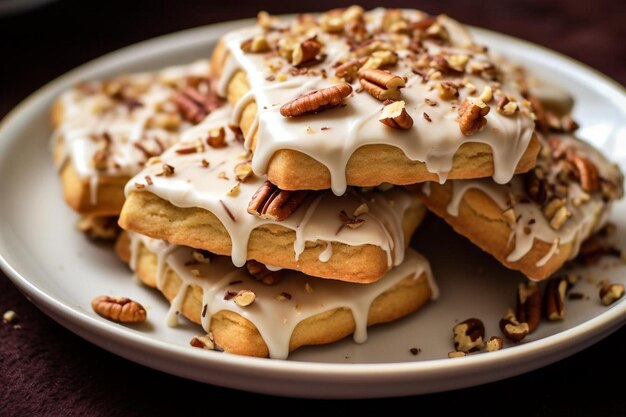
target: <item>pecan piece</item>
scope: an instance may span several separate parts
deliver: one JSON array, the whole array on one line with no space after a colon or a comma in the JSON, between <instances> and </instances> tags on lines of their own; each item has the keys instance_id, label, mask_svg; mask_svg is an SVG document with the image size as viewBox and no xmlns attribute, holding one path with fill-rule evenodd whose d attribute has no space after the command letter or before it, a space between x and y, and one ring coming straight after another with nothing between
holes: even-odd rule
<instances>
[{"instance_id":1,"label":"pecan piece","mask_svg":"<svg viewBox=\"0 0 626 417\"><path fill-rule=\"evenodd\" d=\"M353 59L342 64L336 68L335 75L339 78L343 78L347 82L351 82L356 79L359 69L368 61L369 57L362 57Z\"/></svg>"},{"instance_id":2,"label":"pecan piece","mask_svg":"<svg viewBox=\"0 0 626 417\"><path fill-rule=\"evenodd\" d=\"M209 335L204 335L206 336L201 336L193 337L190 341L190 345L193 347L210 350L214 350L215 348L214 342L211 339Z\"/></svg>"},{"instance_id":3,"label":"pecan piece","mask_svg":"<svg viewBox=\"0 0 626 417\"><path fill-rule=\"evenodd\" d=\"M369 68L359 70L358 75L362 87L371 95L377 99L382 101L390 99L393 100L399 100L401 92L400 89L406 86L406 82L402 77L383 70Z\"/></svg>"},{"instance_id":4,"label":"pecan piece","mask_svg":"<svg viewBox=\"0 0 626 417\"><path fill-rule=\"evenodd\" d=\"M146 321L147 314L145 308L140 304L126 297L113 297L104 295L96 297L92 300L91 305L94 311L103 317L116 322L127 323L134 323Z\"/></svg>"},{"instance_id":5,"label":"pecan piece","mask_svg":"<svg viewBox=\"0 0 626 417\"><path fill-rule=\"evenodd\" d=\"M501 338L497 336L492 336L487 340L486 345L486 350L489 352L500 350L504 347L504 340Z\"/></svg>"},{"instance_id":6,"label":"pecan piece","mask_svg":"<svg viewBox=\"0 0 626 417\"><path fill-rule=\"evenodd\" d=\"M257 36L243 41L240 47L244 52L255 53L262 53L270 51L270 47L265 36L261 36Z\"/></svg>"},{"instance_id":7,"label":"pecan piece","mask_svg":"<svg viewBox=\"0 0 626 417\"><path fill-rule=\"evenodd\" d=\"M236 177L238 181L242 182L246 181L254 175L250 161L246 161L238 164L234 168L235 177Z\"/></svg>"},{"instance_id":8,"label":"pecan piece","mask_svg":"<svg viewBox=\"0 0 626 417\"><path fill-rule=\"evenodd\" d=\"M285 117L294 117L309 113L317 113L340 104L347 97L352 93L352 86L345 82L330 87L309 92L281 106L280 111L281 115Z\"/></svg>"},{"instance_id":9,"label":"pecan piece","mask_svg":"<svg viewBox=\"0 0 626 417\"><path fill-rule=\"evenodd\" d=\"M316 60L316 58L320 52L322 46L315 36L302 42L296 46L292 53L292 65L297 66L303 65Z\"/></svg>"},{"instance_id":10,"label":"pecan piece","mask_svg":"<svg viewBox=\"0 0 626 417\"><path fill-rule=\"evenodd\" d=\"M172 101L177 105L184 118L192 123L196 124L203 120L208 114L222 105L222 101L216 94L203 94L195 88L190 86L188 86L177 92L172 97Z\"/></svg>"},{"instance_id":11,"label":"pecan piece","mask_svg":"<svg viewBox=\"0 0 626 417\"><path fill-rule=\"evenodd\" d=\"M551 279L548 281L544 290L544 308L546 316L549 320L561 320L565 318L565 300L569 285L567 278L563 277L557 277Z\"/></svg>"},{"instance_id":12,"label":"pecan piece","mask_svg":"<svg viewBox=\"0 0 626 417\"><path fill-rule=\"evenodd\" d=\"M241 307L245 307L250 306L254 302L256 298L256 294L252 291L248 289L242 289L235 294L234 298L234 302Z\"/></svg>"},{"instance_id":13,"label":"pecan piece","mask_svg":"<svg viewBox=\"0 0 626 417\"><path fill-rule=\"evenodd\" d=\"M499 323L499 326L503 334L510 340L517 343L524 339L528 335L529 331L529 327L528 323L522 322L522 323L516 318L515 314L512 309L508 309L506 313Z\"/></svg>"},{"instance_id":14,"label":"pecan piece","mask_svg":"<svg viewBox=\"0 0 626 417\"><path fill-rule=\"evenodd\" d=\"M252 197L247 209L248 213L255 215L263 219L267 219L277 221L282 221L289 217L299 206L307 196L308 192L303 190L297 191L288 191L280 189L269 181L265 181Z\"/></svg>"},{"instance_id":15,"label":"pecan piece","mask_svg":"<svg viewBox=\"0 0 626 417\"><path fill-rule=\"evenodd\" d=\"M603 305L607 306L612 304L624 296L624 285L615 283L605 283L600 289L599 296Z\"/></svg>"},{"instance_id":16,"label":"pecan piece","mask_svg":"<svg viewBox=\"0 0 626 417\"><path fill-rule=\"evenodd\" d=\"M280 271L272 271L268 269L265 265L257 261L253 260L246 261L246 268L250 275L252 275L256 280L261 282L266 285L274 285L278 284L281 280L281 276Z\"/></svg>"},{"instance_id":17,"label":"pecan piece","mask_svg":"<svg viewBox=\"0 0 626 417\"><path fill-rule=\"evenodd\" d=\"M516 318L521 322L527 323L529 328L529 333L532 333L536 329L540 322L541 318L541 306L542 302L539 288L536 282L528 281L527 282L519 284L517 294Z\"/></svg>"},{"instance_id":18,"label":"pecan piece","mask_svg":"<svg viewBox=\"0 0 626 417\"><path fill-rule=\"evenodd\" d=\"M576 171L582 190L589 193L600 190L601 186L600 176L596 165L586 158L573 154L568 158Z\"/></svg>"},{"instance_id":19,"label":"pecan piece","mask_svg":"<svg viewBox=\"0 0 626 417\"><path fill-rule=\"evenodd\" d=\"M482 321L476 318L470 318L454 326L453 330L455 350L467 353L479 350L484 346L485 329Z\"/></svg>"},{"instance_id":20,"label":"pecan piece","mask_svg":"<svg viewBox=\"0 0 626 417\"><path fill-rule=\"evenodd\" d=\"M484 128L487 123L485 116L489 113L490 107L480 99L465 98L458 110L458 119L459 127L463 135L469 136L477 133Z\"/></svg>"},{"instance_id":21,"label":"pecan piece","mask_svg":"<svg viewBox=\"0 0 626 417\"><path fill-rule=\"evenodd\" d=\"M213 148L221 148L227 146L226 141L226 133L224 127L220 127L209 131L206 141L209 146Z\"/></svg>"},{"instance_id":22,"label":"pecan piece","mask_svg":"<svg viewBox=\"0 0 626 417\"><path fill-rule=\"evenodd\" d=\"M548 194L548 189L547 182L544 178L543 171L537 169L533 169L524 175L524 183L526 192L529 198L538 204L543 205L547 198Z\"/></svg>"},{"instance_id":23,"label":"pecan piece","mask_svg":"<svg viewBox=\"0 0 626 417\"><path fill-rule=\"evenodd\" d=\"M381 116L379 120L382 123L392 128L406 130L410 129L413 125L413 120L406 110L405 103L404 101L392 101L385 101Z\"/></svg>"}]
</instances>

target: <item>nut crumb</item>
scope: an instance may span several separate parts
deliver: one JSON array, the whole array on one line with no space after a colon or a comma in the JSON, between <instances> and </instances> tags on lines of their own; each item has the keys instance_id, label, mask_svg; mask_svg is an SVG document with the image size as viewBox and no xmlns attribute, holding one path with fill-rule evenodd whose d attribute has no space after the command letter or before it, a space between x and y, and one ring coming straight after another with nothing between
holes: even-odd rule
<instances>
[{"instance_id":1,"label":"nut crumb","mask_svg":"<svg viewBox=\"0 0 626 417\"><path fill-rule=\"evenodd\" d=\"M6 323L10 323L14 322L18 317L16 312L12 310L7 310L3 315L3 322Z\"/></svg>"},{"instance_id":2,"label":"nut crumb","mask_svg":"<svg viewBox=\"0 0 626 417\"><path fill-rule=\"evenodd\" d=\"M462 351L452 351L448 353L448 358L457 358L466 356L466 353Z\"/></svg>"}]
</instances>

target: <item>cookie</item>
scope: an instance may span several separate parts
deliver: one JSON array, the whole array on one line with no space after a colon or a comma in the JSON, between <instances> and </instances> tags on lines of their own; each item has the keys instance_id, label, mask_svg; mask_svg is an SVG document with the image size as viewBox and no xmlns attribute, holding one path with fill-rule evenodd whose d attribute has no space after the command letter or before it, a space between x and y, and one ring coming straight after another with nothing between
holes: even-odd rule
<instances>
[{"instance_id":1,"label":"cookie","mask_svg":"<svg viewBox=\"0 0 626 417\"><path fill-rule=\"evenodd\" d=\"M201 124L184 133L181 141L151 163L126 185L126 199L119 221L121 228L175 244L206 250L220 255L231 256L234 265L243 266L246 260L253 259L272 266L297 270L313 276L365 283L380 279L388 270L402 262L406 245L425 214L425 209L416 196L398 187L383 190L351 188L347 194L339 197L329 191L309 192L303 191L291 192L280 190L250 170L248 156L234 131L224 126L230 118L228 107L216 111ZM206 138L221 136L223 141L209 145Z\"/></svg>"},{"instance_id":2,"label":"cookie","mask_svg":"<svg viewBox=\"0 0 626 417\"><path fill-rule=\"evenodd\" d=\"M131 239L131 262L138 277L150 286L156 286L171 303L167 321L169 325L177 325L179 313L196 323L201 324L216 348L234 354L285 359L290 352L302 346L328 344L353 334L355 342L364 343L367 338L367 327L396 320L416 311L438 294L428 262L415 251L409 249L403 262L376 283L364 285L315 278L293 271L280 271L280 281L270 286L255 279L244 269L234 267L227 257L209 256L186 247L178 247L134 234Z\"/></svg>"},{"instance_id":3,"label":"cookie","mask_svg":"<svg viewBox=\"0 0 626 417\"><path fill-rule=\"evenodd\" d=\"M54 161L59 171L65 200L72 209L84 216L114 216L119 214L124 201L124 186L129 179L140 170L149 158L160 154L177 140L181 131L198 122L208 113L221 104L221 100L211 93L209 73L209 64L206 60L183 66L170 67L155 72L126 75L104 81L84 82L65 92L58 99L52 109L52 121L54 128L52 139Z\"/></svg>"},{"instance_id":4,"label":"cookie","mask_svg":"<svg viewBox=\"0 0 626 417\"><path fill-rule=\"evenodd\" d=\"M287 22L274 21L269 25L264 14L257 25L225 34L212 55L212 70L219 79L218 92L235 105L235 114L246 139L246 146L254 152L252 163L255 172L285 190L330 188L340 196L348 186L375 186L384 182L402 185L428 181L492 176L499 183L507 183L514 173L525 172L534 166L539 147L530 106L513 83L501 76L498 66L485 47L475 43L463 25L445 16L432 17L420 11L378 9L367 12L356 6L346 9L336 9L317 18L306 14Z\"/></svg>"},{"instance_id":5,"label":"cookie","mask_svg":"<svg viewBox=\"0 0 626 417\"><path fill-rule=\"evenodd\" d=\"M612 202L623 196L623 177L617 166L611 163L591 145L566 134L552 134L547 138L536 168L526 174L515 176L509 184L499 185L487 179L450 181L443 185L432 183L422 185L420 195L428 208L448 222L455 230L492 255L508 268L519 270L530 278L539 280L549 277L567 261L578 254L581 243L605 224Z\"/></svg>"}]
</instances>

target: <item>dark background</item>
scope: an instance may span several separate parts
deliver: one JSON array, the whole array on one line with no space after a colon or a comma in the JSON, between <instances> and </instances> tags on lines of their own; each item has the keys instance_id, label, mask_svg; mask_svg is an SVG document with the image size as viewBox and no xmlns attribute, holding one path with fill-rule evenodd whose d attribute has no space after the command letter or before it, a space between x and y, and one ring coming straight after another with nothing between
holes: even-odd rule
<instances>
[{"instance_id":1,"label":"dark background","mask_svg":"<svg viewBox=\"0 0 626 417\"><path fill-rule=\"evenodd\" d=\"M18 312L20 329L0 322L0 416L61 415L183 415L212 414L216 408L251 413L286 412L290 414L335 413L348 404L352 414L380 407L393 413L405 406L415 415L432 410L476 414L543 416L575 415L626 416L626 398L623 380L626 368L623 350L626 345L626 327L594 346L572 357L528 374L477 387L445 393L403 398L346 402L299 400L258 395L201 384L160 373L117 357L79 338L45 316L24 298L0 272L0 314L9 309ZM354 2L306 1L185 1L111 0L107 1L63 0L32 10L0 18L0 118L5 115L24 98L47 82L82 63L129 44L174 31L226 20L255 16L260 7L273 13L316 11L350 4ZM525 1L487 0L478 1L424 0L385 3L362 1L364 7L416 7L434 14L444 12L464 22L509 34L541 44L586 63L626 85L626 0L570 1L565 0Z\"/></svg>"}]
</instances>

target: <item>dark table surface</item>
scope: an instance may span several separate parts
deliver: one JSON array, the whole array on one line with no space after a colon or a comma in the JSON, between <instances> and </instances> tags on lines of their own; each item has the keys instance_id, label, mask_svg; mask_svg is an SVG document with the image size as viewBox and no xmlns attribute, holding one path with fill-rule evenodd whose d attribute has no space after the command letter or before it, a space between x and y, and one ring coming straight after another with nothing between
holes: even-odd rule
<instances>
[{"instance_id":1,"label":"dark table surface","mask_svg":"<svg viewBox=\"0 0 626 417\"><path fill-rule=\"evenodd\" d=\"M272 397L205 385L154 371L111 354L76 336L47 317L20 294L7 277L0 273L0 313L10 309L18 312L20 329L0 322L0 416L53 415L184 415L209 414L218 400L221 409L242 406L253 414L261 410L297 413L305 406L308 413L330 413L346 403ZM291 2L268 0L262 3L244 0L215 2L203 1L101 1L64 0L50 3L40 8L0 18L0 118L6 114L25 97L52 79L89 60L132 43L178 30L226 20L255 16L260 7L273 13L323 10L351 3L320 0ZM626 372L622 351L626 343L626 328L622 328L602 341L578 354L533 372L486 385L443 393L401 398L354 401L349 404L352 411L366 411L377 405L394 411L405 405L412 414L427 410L458 410L464 413L541 416L575 415L624 416L626 412L623 378ZM444 12L464 22L520 37L546 46L586 63L626 85L626 2L613 0L577 1L560 0L530 1L485 0L481 1L423 0L419 2L395 2L386 6L418 7L434 14ZM368 8L382 4L363 0L362 5Z\"/></svg>"}]
</instances>

